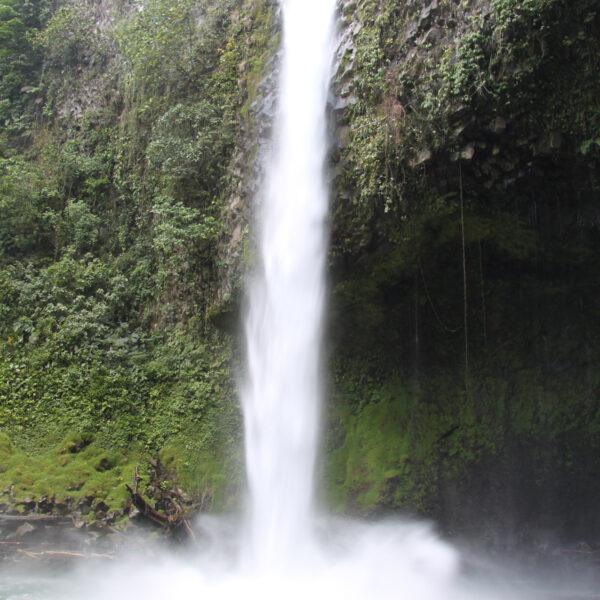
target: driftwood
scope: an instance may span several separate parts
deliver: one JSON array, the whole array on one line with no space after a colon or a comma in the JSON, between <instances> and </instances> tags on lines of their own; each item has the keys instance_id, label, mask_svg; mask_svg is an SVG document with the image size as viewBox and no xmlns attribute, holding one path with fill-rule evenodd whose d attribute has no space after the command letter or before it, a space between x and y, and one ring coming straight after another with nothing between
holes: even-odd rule
<instances>
[{"instance_id":1,"label":"driftwood","mask_svg":"<svg viewBox=\"0 0 600 600\"><path fill-rule=\"evenodd\" d=\"M77 552L63 551L51 551L33 552L21 549L18 549L17 552L24 555L29 558L40 559L52 558L57 559L71 559L75 558L94 559L114 559L114 556L109 554L100 554L94 553L86 554Z\"/></svg>"},{"instance_id":2,"label":"driftwood","mask_svg":"<svg viewBox=\"0 0 600 600\"><path fill-rule=\"evenodd\" d=\"M132 487L127 484L126 487L130 493L133 504L139 510L141 514L149 520L158 525L168 529L171 524L169 518L156 510L138 493Z\"/></svg>"},{"instance_id":3,"label":"driftwood","mask_svg":"<svg viewBox=\"0 0 600 600\"><path fill-rule=\"evenodd\" d=\"M154 525L160 527L165 533L195 542L195 536L189 522L190 514L182 505L191 503L178 488L161 491L160 479L156 476L151 482L155 495L159 496L158 502L153 507L138 491L139 480L137 466L134 470L133 485L125 485L131 496L132 505L139 511L139 515ZM160 465L154 462L153 466L160 472ZM163 513L156 509L161 506Z\"/></svg>"}]
</instances>

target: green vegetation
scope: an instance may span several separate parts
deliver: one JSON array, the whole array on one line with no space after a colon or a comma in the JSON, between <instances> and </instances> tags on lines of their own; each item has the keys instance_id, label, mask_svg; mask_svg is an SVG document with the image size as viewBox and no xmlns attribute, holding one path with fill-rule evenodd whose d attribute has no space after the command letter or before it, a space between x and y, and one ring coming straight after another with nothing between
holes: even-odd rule
<instances>
[{"instance_id":1,"label":"green vegetation","mask_svg":"<svg viewBox=\"0 0 600 600\"><path fill-rule=\"evenodd\" d=\"M518 175L521 165L559 145L563 153L591 152L597 161L597 141L600 134L598 95L598 12L594 1L579 2L574 7L561 0L533 0L526 2L472 0L468 2L441 2L420 10L390 2L377 3L365 1L349 4L346 19L360 22L361 28L353 37L354 51L344 59L351 72L349 91L353 101L347 115L349 129L343 154L344 176L338 180L339 196L353 203L348 229L356 233L341 238L335 252L350 253L365 242L365 232L381 232L395 240L409 229L414 218L458 206L458 167L443 175L446 186L432 181L438 163L453 163L476 152L478 164L484 156L489 159L478 171L482 189L466 190L468 203L475 211L512 205L503 180Z\"/></svg>"},{"instance_id":2,"label":"green vegetation","mask_svg":"<svg viewBox=\"0 0 600 600\"><path fill-rule=\"evenodd\" d=\"M205 316L217 313L220 249L230 233L224 212L237 183L231 164L245 142L240 129L252 119L247 105L273 46L273 16L268 2L231 1L151 0L140 11L135 2L118 2L110 7L67 0L40 2L1 1L0 10L0 48L2 76L0 91L0 322L0 429L10 437L0 487L15 502L51 497L57 502L95 495L115 510L123 502L134 465L146 470L152 457L161 459L206 508L230 505L240 484L239 417L230 368L233 344L228 334L217 331ZM62 440L69 435L91 435L94 441L78 454L65 453ZM105 457L111 468L96 468Z\"/></svg>"},{"instance_id":3,"label":"green vegetation","mask_svg":"<svg viewBox=\"0 0 600 600\"><path fill-rule=\"evenodd\" d=\"M446 526L465 530L511 506L517 521L535 525L560 513L567 529L584 531L573 515L592 511L600 443L598 355L598 199L600 192L600 17L595 0L440 0L428 3L359 0L345 3L340 17L350 33L336 84L346 106L334 112L340 138L331 158L335 174L332 213L331 389L324 470L330 503L341 511L371 514L401 508L439 518ZM269 0L157 0L102 3L67 0L0 0L0 502L23 510L45 498L61 507L103 501L101 512L121 512L135 465L143 477L156 458L206 510L235 506L241 481L240 418L231 371L236 346L229 332L243 269L254 261L247 226L248 197L261 125L257 106L279 42L276 2ZM542 506L537 516L527 506Z\"/></svg>"},{"instance_id":4,"label":"green vegetation","mask_svg":"<svg viewBox=\"0 0 600 600\"><path fill-rule=\"evenodd\" d=\"M119 513L118 521L122 519L124 505L129 496L125 485L133 480L133 460L118 453L109 452L93 444L91 434L69 436L53 449L33 457L13 448L7 436L3 435L0 450L2 465L0 472L0 502L9 503L24 512L30 504L42 501L61 510L82 510L82 520L92 523L96 517L97 505L101 502L104 513Z\"/></svg>"},{"instance_id":5,"label":"green vegetation","mask_svg":"<svg viewBox=\"0 0 600 600\"><path fill-rule=\"evenodd\" d=\"M477 530L479 524L509 520L536 528L565 517L563 533L584 536L600 522L577 520L577 514L590 514L597 488L592 482L600 441L596 362L600 351L594 333L600 325L596 306L598 245L596 203L600 189L598 141L600 135L599 16L595 2L480 0L403 4L365 0L345 5L344 20L351 25L353 47L343 59L337 86L350 104L338 118L344 126L335 187L331 264L335 279L331 325L333 337L333 381L327 445L326 483L332 504L344 510L372 513L401 508L437 518L454 531Z\"/></svg>"}]
</instances>

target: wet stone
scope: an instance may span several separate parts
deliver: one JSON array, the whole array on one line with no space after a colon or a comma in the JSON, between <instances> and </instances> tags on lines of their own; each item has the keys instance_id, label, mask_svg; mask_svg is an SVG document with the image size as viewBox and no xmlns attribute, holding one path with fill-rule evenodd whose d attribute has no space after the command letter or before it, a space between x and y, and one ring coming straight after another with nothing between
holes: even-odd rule
<instances>
[{"instance_id":1,"label":"wet stone","mask_svg":"<svg viewBox=\"0 0 600 600\"><path fill-rule=\"evenodd\" d=\"M110 508L104 501L100 500L94 504L93 507L94 512L99 513L107 513L110 509Z\"/></svg>"},{"instance_id":2,"label":"wet stone","mask_svg":"<svg viewBox=\"0 0 600 600\"><path fill-rule=\"evenodd\" d=\"M462 159L467 160L472 160L475 154L475 147L471 144L469 144L462 150L460 155Z\"/></svg>"},{"instance_id":3,"label":"wet stone","mask_svg":"<svg viewBox=\"0 0 600 600\"><path fill-rule=\"evenodd\" d=\"M422 150L421 150L418 155L415 161L412 162L413 166L417 166L422 164L428 161L432 158L432 154L430 150L426 148Z\"/></svg>"},{"instance_id":4,"label":"wet stone","mask_svg":"<svg viewBox=\"0 0 600 600\"><path fill-rule=\"evenodd\" d=\"M18 527L15 533L15 538L19 539L23 538L35 532L38 529L29 523L27 522L22 525Z\"/></svg>"}]
</instances>

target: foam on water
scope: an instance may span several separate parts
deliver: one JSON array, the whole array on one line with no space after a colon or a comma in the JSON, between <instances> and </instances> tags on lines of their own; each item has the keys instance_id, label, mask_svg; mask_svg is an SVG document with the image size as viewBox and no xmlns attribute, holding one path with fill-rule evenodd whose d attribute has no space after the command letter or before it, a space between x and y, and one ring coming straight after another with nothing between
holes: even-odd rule
<instances>
[{"instance_id":1,"label":"foam on water","mask_svg":"<svg viewBox=\"0 0 600 600\"><path fill-rule=\"evenodd\" d=\"M90 561L80 569L54 581L42 580L23 586L23 576L17 577L13 587L0 574L0 600L64 600L85 598L91 600L163 600L167 599L192 600L208 598L212 600L259 599L322 600L537 600L562 597L551 594L548 588L539 591L511 582L512 576L505 572L492 581L475 580L464 575L458 553L438 538L427 524L413 522L391 521L372 524L348 521L318 520L312 554L305 554L294 563L259 569L239 559L244 540L237 527L223 527L223 520L202 518L196 525L201 532L198 551L177 557L167 551L145 551L137 559L119 560L110 565Z\"/></svg>"}]
</instances>

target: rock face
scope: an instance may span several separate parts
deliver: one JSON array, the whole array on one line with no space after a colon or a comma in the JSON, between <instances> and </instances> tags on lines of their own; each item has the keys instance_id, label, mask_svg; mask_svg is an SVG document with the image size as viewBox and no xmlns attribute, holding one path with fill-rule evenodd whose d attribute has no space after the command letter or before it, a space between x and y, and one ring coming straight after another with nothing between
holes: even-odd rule
<instances>
[{"instance_id":1,"label":"rock face","mask_svg":"<svg viewBox=\"0 0 600 600\"><path fill-rule=\"evenodd\" d=\"M592 2L530 1L518 4L502 0L440 1L426 2L344 2L341 9L343 33L333 109L336 125L331 263L333 288L331 321L333 371L326 474L331 501L344 510L370 513L402 508L438 518L447 531L484 533L494 544L503 538L531 538L547 527L566 537L600 538L600 522L592 506L600 490L596 478L600 435L595 363L600 351L594 333L600 324L594 301L597 275L600 132L598 119L600 80L594 67L600 46L598 14Z\"/></svg>"},{"instance_id":2,"label":"rock face","mask_svg":"<svg viewBox=\"0 0 600 600\"><path fill-rule=\"evenodd\" d=\"M244 291L244 277L253 260L253 247L254 241L250 236L251 212L255 203L263 174L262 169L268 149L270 131L275 113L279 55L276 51L277 47L273 45L258 75L259 79L253 99L249 99L248 114L238 152L231 162L232 181L230 197L221 214L221 219L226 225L225 234L219 242L217 280L214 300L210 310L212 320L219 327L228 331L236 331L239 327L239 309ZM280 28L278 12L274 17L271 26L271 35L273 40L277 40Z\"/></svg>"},{"instance_id":3,"label":"rock face","mask_svg":"<svg viewBox=\"0 0 600 600\"><path fill-rule=\"evenodd\" d=\"M549 528L568 539L600 538L597 507L600 453L598 263L600 134L599 17L595 0L427 0L344 0L340 2L340 43L330 108L332 200L330 269L331 299L327 426L322 472L329 503L341 511L368 514L404 509L439 519L448 532L482 531L492 541ZM74 510L76 528L86 515L116 516L107 496L124 486L122 473L159 455L205 509L233 504L243 478L240 456L240 422L231 367L244 274L254 261L251 214L275 103L280 18L275 0L230 0L223 2L151 1L139 12L133 2L64 2L53 16L40 17L24 40L37 39L26 74L19 53L10 103L0 98L4 127L0 132L2 198L0 228L0 425L19 450L52 456L53 482L72 469L60 498L78 497L55 510ZM10 485L16 483L25 510L49 511L52 491L24 455L22 462L0 438L0 450L13 457L0 501L13 504ZM93 462L77 473L71 457L84 449L37 448L39 440L63 439L69 430L94 432ZM106 448L120 452L119 464L101 458ZM99 479L92 490L89 472Z\"/></svg>"}]
</instances>

